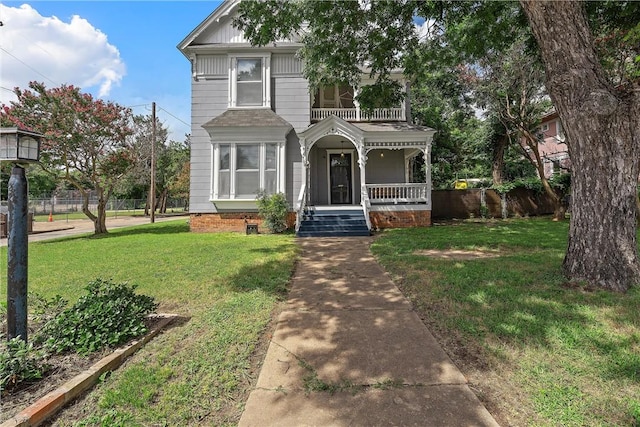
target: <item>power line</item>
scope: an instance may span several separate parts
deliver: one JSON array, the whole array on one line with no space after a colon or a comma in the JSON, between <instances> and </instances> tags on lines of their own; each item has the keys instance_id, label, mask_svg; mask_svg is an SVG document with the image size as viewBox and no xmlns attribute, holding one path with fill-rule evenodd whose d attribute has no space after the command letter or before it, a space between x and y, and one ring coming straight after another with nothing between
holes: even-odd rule
<instances>
[{"instance_id":1,"label":"power line","mask_svg":"<svg viewBox=\"0 0 640 427\"><path fill-rule=\"evenodd\" d=\"M0 47L0 51L1 50L9 55L28 68L51 82L55 85L57 86L61 86L60 84L54 81L26 63L2 47Z\"/></svg>"},{"instance_id":2,"label":"power line","mask_svg":"<svg viewBox=\"0 0 640 427\"><path fill-rule=\"evenodd\" d=\"M165 109L161 107L158 107L158 109L163 111L170 115L172 117L179 121L187 126L190 126L190 124L179 118L170 112Z\"/></svg>"}]
</instances>

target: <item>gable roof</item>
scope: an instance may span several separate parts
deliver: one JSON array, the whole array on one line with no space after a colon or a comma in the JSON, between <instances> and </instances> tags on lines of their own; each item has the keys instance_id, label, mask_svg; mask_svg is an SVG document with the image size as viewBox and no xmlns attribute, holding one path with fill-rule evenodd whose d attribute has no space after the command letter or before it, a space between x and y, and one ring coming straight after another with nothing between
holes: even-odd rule
<instances>
[{"instance_id":1,"label":"gable roof","mask_svg":"<svg viewBox=\"0 0 640 427\"><path fill-rule=\"evenodd\" d=\"M224 0L216 9L177 45L177 47L186 57L185 49L199 36L214 23L231 14L239 4L241 0Z\"/></svg>"}]
</instances>

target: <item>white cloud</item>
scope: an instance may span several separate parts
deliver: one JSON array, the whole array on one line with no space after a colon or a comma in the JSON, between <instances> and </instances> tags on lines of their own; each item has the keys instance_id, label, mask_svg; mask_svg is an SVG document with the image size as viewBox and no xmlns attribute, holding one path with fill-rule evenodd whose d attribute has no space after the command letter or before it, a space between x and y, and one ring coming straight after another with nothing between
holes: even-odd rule
<instances>
[{"instance_id":1,"label":"white cloud","mask_svg":"<svg viewBox=\"0 0 640 427\"><path fill-rule=\"evenodd\" d=\"M0 5L0 79L0 101L4 103L16 99L11 92L15 87L27 88L30 81L41 81L49 88L67 84L78 86L85 92L93 93L99 97L108 96L112 87L119 84L126 72L126 68L117 48L109 43L106 35L94 27L87 20L76 15L71 18L70 22L64 22L55 16L43 17L30 5L25 4L17 8Z\"/></svg>"}]
</instances>

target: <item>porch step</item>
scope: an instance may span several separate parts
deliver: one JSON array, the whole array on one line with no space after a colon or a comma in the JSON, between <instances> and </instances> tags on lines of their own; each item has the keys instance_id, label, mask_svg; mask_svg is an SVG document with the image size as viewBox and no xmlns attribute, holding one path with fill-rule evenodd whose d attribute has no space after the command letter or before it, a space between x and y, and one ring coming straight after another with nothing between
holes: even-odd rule
<instances>
[{"instance_id":1,"label":"porch step","mask_svg":"<svg viewBox=\"0 0 640 427\"><path fill-rule=\"evenodd\" d=\"M308 210L304 213L300 227L297 233L297 237L333 237L356 236L369 236L370 232L367 227L365 218L362 210L346 209L340 209L324 210Z\"/></svg>"}]
</instances>

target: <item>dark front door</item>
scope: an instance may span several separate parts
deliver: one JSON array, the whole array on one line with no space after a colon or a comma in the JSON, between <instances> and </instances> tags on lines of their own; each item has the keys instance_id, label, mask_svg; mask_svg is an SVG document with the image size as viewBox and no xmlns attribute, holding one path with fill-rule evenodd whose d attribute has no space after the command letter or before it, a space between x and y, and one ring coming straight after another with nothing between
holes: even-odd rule
<instances>
[{"instance_id":1,"label":"dark front door","mask_svg":"<svg viewBox=\"0 0 640 427\"><path fill-rule=\"evenodd\" d=\"M338 154L330 154L330 204L352 204L352 178L351 155L350 153L342 153Z\"/></svg>"}]
</instances>

